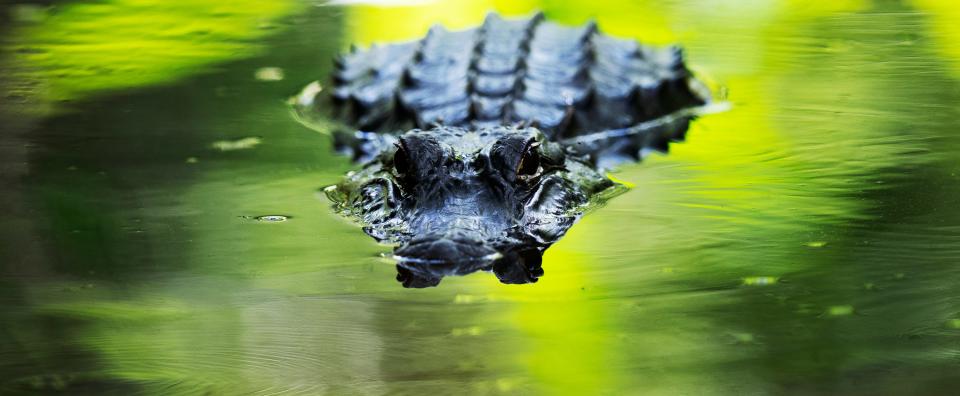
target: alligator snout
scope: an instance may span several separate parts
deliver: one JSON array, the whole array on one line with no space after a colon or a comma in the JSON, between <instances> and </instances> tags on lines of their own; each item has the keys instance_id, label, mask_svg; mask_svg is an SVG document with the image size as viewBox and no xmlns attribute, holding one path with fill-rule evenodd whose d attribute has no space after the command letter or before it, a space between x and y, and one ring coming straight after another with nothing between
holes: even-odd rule
<instances>
[{"instance_id":1,"label":"alligator snout","mask_svg":"<svg viewBox=\"0 0 960 396\"><path fill-rule=\"evenodd\" d=\"M476 270L476 266L482 266L500 258L501 254L494 249L486 245L483 240L462 232L451 232L443 234L431 234L416 237L394 251L394 256L403 265L420 269L428 269L430 273L448 275L466 273Z\"/></svg>"}]
</instances>

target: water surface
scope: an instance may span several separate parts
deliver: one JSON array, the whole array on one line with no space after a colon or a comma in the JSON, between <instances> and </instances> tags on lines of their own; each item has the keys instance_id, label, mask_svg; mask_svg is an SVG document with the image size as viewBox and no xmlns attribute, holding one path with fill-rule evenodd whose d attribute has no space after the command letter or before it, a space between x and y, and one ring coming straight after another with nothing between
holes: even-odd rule
<instances>
[{"instance_id":1,"label":"water surface","mask_svg":"<svg viewBox=\"0 0 960 396\"><path fill-rule=\"evenodd\" d=\"M956 134L960 109L960 9L933 1L742 2L701 1L600 5L588 1L421 3L406 7L336 6L295 3L243 13L210 6L130 8L142 3L116 0L86 10L80 2L4 9L13 23L3 30L2 115L0 217L0 394L120 394L951 394L960 384L960 139ZM326 81L333 56L349 44L415 38L438 20L456 28L479 24L488 8L519 15L541 8L550 19L575 25L594 17L607 33L658 44L681 43L694 70L734 105L731 111L701 118L671 154L624 167L614 175L634 188L588 215L543 257L545 274L536 285L502 285L490 274L445 278L438 288L408 291L396 283L393 263L379 256L388 250L336 215L317 191L353 167L332 152L328 138L293 121L284 101L312 80ZM125 45L86 47L99 40Z\"/></svg>"}]
</instances>

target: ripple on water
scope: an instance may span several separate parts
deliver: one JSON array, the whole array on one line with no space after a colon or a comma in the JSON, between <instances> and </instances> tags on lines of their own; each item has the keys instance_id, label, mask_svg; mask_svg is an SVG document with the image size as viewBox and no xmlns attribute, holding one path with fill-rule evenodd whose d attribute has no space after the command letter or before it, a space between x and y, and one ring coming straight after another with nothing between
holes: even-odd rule
<instances>
[{"instance_id":1,"label":"ripple on water","mask_svg":"<svg viewBox=\"0 0 960 396\"><path fill-rule=\"evenodd\" d=\"M293 216L285 215L279 215L273 214L275 215L246 216L241 216L241 218L252 220L260 222L274 223L281 222L285 222L291 219Z\"/></svg>"},{"instance_id":2,"label":"ripple on water","mask_svg":"<svg viewBox=\"0 0 960 396\"><path fill-rule=\"evenodd\" d=\"M233 140L221 140L211 143L210 147L220 151L233 151L250 149L262 143L262 139L259 137L246 137Z\"/></svg>"},{"instance_id":3,"label":"ripple on water","mask_svg":"<svg viewBox=\"0 0 960 396\"><path fill-rule=\"evenodd\" d=\"M750 277L746 277L742 279L742 284L745 286L767 286L776 284L780 281L779 277L769 276L754 276Z\"/></svg>"},{"instance_id":4,"label":"ripple on water","mask_svg":"<svg viewBox=\"0 0 960 396\"><path fill-rule=\"evenodd\" d=\"M284 74L283 69L276 67L264 67L256 70L254 75L256 80L263 81L280 81L284 79Z\"/></svg>"}]
</instances>

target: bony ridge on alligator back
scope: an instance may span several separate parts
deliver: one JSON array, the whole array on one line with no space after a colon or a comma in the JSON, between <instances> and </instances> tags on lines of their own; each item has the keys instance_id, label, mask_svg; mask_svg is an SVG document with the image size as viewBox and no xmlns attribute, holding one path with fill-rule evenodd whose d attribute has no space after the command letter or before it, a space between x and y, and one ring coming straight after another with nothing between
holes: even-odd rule
<instances>
[{"instance_id":1,"label":"bony ridge on alligator back","mask_svg":"<svg viewBox=\"0 0 960 396\"><path fill-rule=\"evenodd\" d=\"M393 244L399 279L405 287L437 286L443 276L467 274L479 270L492 271L503 283L530 283L543 274L541 255L581 217L586 207L620 187L606 176L606 170L623 162L638 161L649 151L667 152L669 143L682 140L693 117L718 109L705 86L691 75L678 47L657 48L601 34L593 23L574 28L545 21L541 13L526 19L505 19L491 13L480 27L452 32L436 25L423 39L356 50L337 58L331 93L325 92L314 82L291 101L297 117L333 134L336 148L360 163L360 168L324 191L341 214L358 220L366 233L382 243Z\"/></svg>"}]
</instances>

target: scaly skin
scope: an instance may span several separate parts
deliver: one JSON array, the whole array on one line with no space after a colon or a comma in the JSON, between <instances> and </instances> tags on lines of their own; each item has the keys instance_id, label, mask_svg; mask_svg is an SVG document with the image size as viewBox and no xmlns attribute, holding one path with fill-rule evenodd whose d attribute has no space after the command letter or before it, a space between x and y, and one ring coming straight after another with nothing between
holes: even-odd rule
<instances>
[{"instance_id":1,"label":"scaly skin","mask_svg":"<svg viewBox=\"0 0 960 396\"><path fill-rule=\"evenodd\" d=\"M333 129L337 148L363 164L361 170L349 173L342 182L325 190L342 214L357 219L374 239L393 245L400 281L407 287L435 286L444 275L461 275L479 270L491 270L505 283L535 282L542 273L541 257L546 248L560 239L582 214L587 205L619 185L605 177L605 169L626 161L638 161L648 150L667 151L669 142L682 140L690 121L710 103L709 93L687 70L678 47L659 49L601 35L593 23L575 29L545 22L540 14L526 20L505 20L492 13L480 28L454 32L436 26L420 41L387 45L354 52L337 59L333 94L304 91L294 107L301 117L330 114L341 123Z\"/></svg>"}]
</instances>

